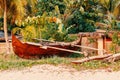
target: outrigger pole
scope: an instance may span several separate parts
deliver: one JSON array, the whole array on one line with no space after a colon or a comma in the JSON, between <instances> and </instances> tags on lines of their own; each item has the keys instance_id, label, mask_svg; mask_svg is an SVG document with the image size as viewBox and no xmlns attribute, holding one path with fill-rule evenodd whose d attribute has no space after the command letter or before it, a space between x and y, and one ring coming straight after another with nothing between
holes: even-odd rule
<instances>
[{"instance_id":1,"label":"outrigger pole","mask_svg":"<svg viewBox=\"0 0 120 80\"><path fill-rule=\"evenodd\" d=\"M66 49L56 47L48 46L42 46L41 48L45 49L49 48L59 50L69 52L73 53L84 54L83 52L77 51Z\"/></svg>"},{"instance_id":2,"label":"outrigger pole","mask_svg":"<svg viewBox=\"0 0 120 80\"><path fill-rule=\"evenodd\" d=\"M103 51L103 53L107 51L103 49L101 49L103 50L91 47L84 46L78 45L73 45L75 44L71 45L72 46L83 48L92 49L92 50ZM59 42L57 41L53 41L44 39L40 39L34 38L34 39L42 41L53 42ZM49 47L50 47L50 46L49 45ZM82 52L81 51L81 53L82 53Z\"/></svg>"}]
</instances>

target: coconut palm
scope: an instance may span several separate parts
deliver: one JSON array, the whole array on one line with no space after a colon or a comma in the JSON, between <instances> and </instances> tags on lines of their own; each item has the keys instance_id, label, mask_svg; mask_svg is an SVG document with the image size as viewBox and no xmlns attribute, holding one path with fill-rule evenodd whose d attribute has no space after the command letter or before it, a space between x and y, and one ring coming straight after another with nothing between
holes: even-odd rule
<instances>
[{"instance_id":1,"label":"coconut palm","mask_svg":"<svg viewBox=\"0 0 120 80\"><path fill-rule=\"evenodd\" d=\"M12 21L11 22L13 25L15 22L16 21L20 22L23 18L24 16L25 18L26 12L26 7L25 9L26 5L36 3L37 0L0 0L0 14L2 18L3 16L4 20L4 32L6 44L6 47L7 51L6 49L7 53L11 52L9 50L9 44L7 30L7 21L8 19Z\"/></svg>"},{"instance_id":2,"label":"coconut palm","mask_svg":"<svg viewBox=\"0 0 120 80\"><path fill-rule=\"evenodd\" d=\"M116 16L117 18L120 13L120 0L99 0L101 4L101 5L104 9L104 11L105 11L107 15L111 14L115 16L115 18Z\"/></svg>"},{"instance_id":3,"label":"coconut palm","mask_svg":"<svg viewBox=\"0 0 120 80\"><path fill-rule=\"evenodd\" d=\"M103 16L106 18L103 19L104 23L98 23L100 22L96 23L96 26L98 26L102 28L115 29L116 27L116 30L118 26L117 23L118 18L119 20L120 12L120 0L99 0L99 1L101 5L101 11L104 12L105 15Z\"/></svg>"}]
</instances>

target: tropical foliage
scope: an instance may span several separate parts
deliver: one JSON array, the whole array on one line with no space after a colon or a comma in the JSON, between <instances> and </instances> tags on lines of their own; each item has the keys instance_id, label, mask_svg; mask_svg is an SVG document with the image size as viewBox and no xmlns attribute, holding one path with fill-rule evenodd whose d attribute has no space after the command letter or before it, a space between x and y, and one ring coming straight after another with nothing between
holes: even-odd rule
<instances>
[{"instance_id":1,"label":"tropical foliage","mask_svg":"<svg viewBox=\"0 0 120 80\"><path fill-rule=\"evenodd\" d=\"M100 0L101 9L99 10L101 10L103 14L105 14L103 18L103 22L101 23L104 23L103 26L108 29L119 29L119 24L120 22L118 21L119 19L120 14L119 16L120 12L120 0Z\"/></svg>"},{"instance_id":2,"label":"tropical foliage","mask_svg":"<svg viewBox=\"0 0 120 80\"><path fill-rule=\"evenodd\" d=\"M95 31L96 28L99 28L99 25L96 25L96 23L100 23L105 24L105 28L108 28L108 26L112 26L111 28L119 29L118 28L119 23L117 23L115 18L112 15L110 19L105 17L110 15L108 13L114 13L114 11L112 8L111 11L109 6L111 2L110 1L106 3L106 1L104 0L85 0L75 0L77 1L71 0L72 1L66 0L53 0L55 1L47 0L38 0L36 12L35 16L36 15L38 16L34 17L28 17L25 21L20 23L20 26L18 22L16 22L17 25L22 27L24 30L24 34L22 35L27 35L23 37L28 39L28 40L32 38L41 38L55 40L64 41L69 33L87 32L90 32ZM50 18L56 20L58 21L54 22L56 21L52 22L50 21ZM114 3L114 5L116 9L118 5L117 3L116 7ZM32 33L31 34L27 33L25 31ZM31 30L29 29L33 29L32 32L30 32ZM59 32L60 29L63 32ZM116 1L113 3L118 2L120 1ZM60 21L60 23L56 22L59 21ZM107 6L109 7L106 7ZM107 15L104 15L105 14ZM62 27L59 27L60 26ZM28 35L30 36L27 36Z\"/></svg>"},{"instance_id":3,"label":"tropical foliage","mask_svg":"<svg viewBox=\"0 0 120 80\"><path fill-rule=\"evenodd\" d=\"M53 16L58 15L55 11L55 14L54 11L58 6L60 14L64 14L65 8L66 10L66 4L65 6L64 0L39 0L38 3L37 7L38 9L38 13L37 11L36 15L43 15L46 11L48 15L53 15L53 14L55 15Z\"/></svg>"},{"instance_id":4,"label":"tropical foliage","mask_svg":"<svg viewBox=\"0 0 120 80\"><path fill-rule=\"evenodd\" d=\"M100 28L110 30L116 30L120 29L120 0L0 0L0 26L4 26L4 29L7 45L8 48L8 44L7 31L8 30L7 26L8 24L9 30L10 30L15 27L17 27L16 30L20 30L21 34L23 35L25 40L31 41L32 38L42 38L46 39L55 40L64 41L69 38L68 35L70 33L88 32L92 32L95 31L96 28Z\"/></svg>"},{"instance_id":5,"label":"tropical foliage","mask_svg":"<svg viewBox=\"0 0 120 80\"><path fill-rule=\"evenodd\" d=\"M103 12L107 13L107 15L113 14L111 15L113 15L117 18L119 16L120 12L119 7L120 9L120 0L99 0L102 7L103 8Z\"/></svg>"},{"instance_id":6,"label":"tropical foliage","mask_svg":"<svg viewBox=\"0 0 120 80\"><path fill-rule=\"evenodd\" d=\"M70 13L71 13L66 19L66 27L70 27L69 33L73 33L84 32L90 32L95 31L95 22L100 21L100 20L102 17L102 15L98 9L99 9L99 5L97 0L96 1L94 0L90 0L86 1L82 0L78 0L76 1L72 4L70 5L72 6L68 6L71 8L70 11L71 9Z\"/></svg>"},{"instance_id":7,"label":"tropical foliage","mask_svg":"<svg viewBox=\"0 0 120 80\"><path fill-rule=\"evenodd\" d=\"M31 41L35 38L36 38L40 39L39 38L52 40L57 41L64 41L68 39L67 30L66 31L60 19L55 17L48 17L45 15L42 16L30 17L29 17L24 21L20 24L22 24L18 29L18 27L14 29L13 33L14 32L19 31L22 36L23 36L25 41Z\"/></svg>"}]
</instances>

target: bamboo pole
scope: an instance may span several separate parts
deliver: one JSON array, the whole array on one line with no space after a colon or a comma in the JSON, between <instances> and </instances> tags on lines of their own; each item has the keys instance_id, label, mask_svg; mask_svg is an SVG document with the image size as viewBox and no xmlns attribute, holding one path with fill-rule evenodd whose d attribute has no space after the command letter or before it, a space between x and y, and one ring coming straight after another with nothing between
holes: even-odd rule
<instances>
[{"instance_id":1,"label":"bamboo pole","mask_svg":"<svg viewBox=\"0 0 120 80\"><path fill-rule=\"evenodd\" d=\"M69 52L73 53L84 54L84 52L81 52L72 50L60 48L51 46L45 46L35 43L30 42L26 42L26 43L31 45L40 46L40 48L46 49L49 48L59 50Z\"/></svg>"},{"instance_id":2,"label":"bamboo pole","mask_svg":"<svg viewBox=\"0 0 120 80\"><path fill-rule=\"evenodd\" d=\"M49 48L59 50L69 52L74 53L83 54L83 52L76 51L67 49L60 48L51 46L42 46L41 48L45 49Z\"/></svg>"},{"instance_id":3,"label":"bamboo pole","mask_svg":"<svg viewBox=\"0 0 120 80\"><path fill-rule=\"evenodd\" d=\"M73 46L85 48L95 50L100 50L101 52L101 49L94 48L90 47L77 45L73 45ZM103 51L105 51L104 48Z\"/></svg>"}]
</instances>

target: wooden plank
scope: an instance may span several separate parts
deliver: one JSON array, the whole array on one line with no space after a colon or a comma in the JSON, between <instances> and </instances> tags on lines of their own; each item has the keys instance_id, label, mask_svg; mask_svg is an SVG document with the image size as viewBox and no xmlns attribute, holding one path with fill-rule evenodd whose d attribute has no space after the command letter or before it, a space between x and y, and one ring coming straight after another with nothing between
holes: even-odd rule
<instances>
[{"instance_id":1,"label":"wooden plank","mask_svg":"<svg viewBox=\"0 0 120 80\"><path fill-rule=\"evenodd\" d=\"M90 61L95 60L102 60L108 57L112 56L112 54L105 54L107 55L95 56L84 58L80 60L72 61L72 63L78 64L82 64L81 63Z\"/></svg>"},{"instance_id":2,"label":"wooden plank","mask_svg":"<svg viewBox=\"0 0 120 80\"><path fill-rule=\"evenodd\" d=\"M119 60L120 60L120 53L116 53L118 54L113 54L113 55L109 57L104 59L105 62L113 62Z\"/></svg>"},{"instance_id":3,"label":"wooden plank","mask_svg":"<svg viewBox=\"0 0 120 80\"><path fill-rule=\"evenodd\" d=\"M83 54L83 52L77 51L66 49L56 47L48 46L42 46L41 48L45 49L50 48L63 51L74 53Z\"/></svg>"}]
</instances>

